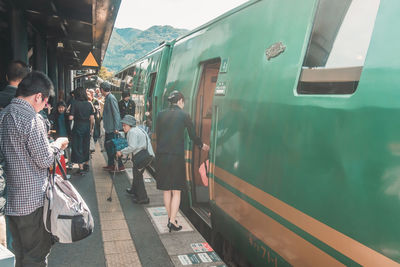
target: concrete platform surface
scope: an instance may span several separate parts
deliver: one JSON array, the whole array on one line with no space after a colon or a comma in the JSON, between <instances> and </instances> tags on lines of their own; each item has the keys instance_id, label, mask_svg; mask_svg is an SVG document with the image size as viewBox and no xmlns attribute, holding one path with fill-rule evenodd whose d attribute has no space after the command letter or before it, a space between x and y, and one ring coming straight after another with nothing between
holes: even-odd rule
<instances>
[{"instance_id":1,"label":"concrete platform surface","mask_svg":"<svg viewBox=\"0 0 400 267\"><path fill-rule=\"evenodd\" d=\"M95 222L94 233L89 237L81 241L71 244L56 244L52 249L49 259L49 267L70 266L177 266L226 266L219 257L181 212L177 216L178 223L184 227L181 231L169 233L167 226L168 217L164 208L162 192L156 189L156 182L146 171L144 177L146 189L151 202L146 205L134 204L131 197L124 190L131 185L132 179L131 162L126 163L126 171L113 175L111 173L103 171L102 166L106 165L106 155L100 152L99 145L92 155L90 170L85 176L71 175L71 181L84 198L92 212ZM113 201L108 201L112 184L112 177L114 181L111 197Z\"/></svg>"}]
</instances>

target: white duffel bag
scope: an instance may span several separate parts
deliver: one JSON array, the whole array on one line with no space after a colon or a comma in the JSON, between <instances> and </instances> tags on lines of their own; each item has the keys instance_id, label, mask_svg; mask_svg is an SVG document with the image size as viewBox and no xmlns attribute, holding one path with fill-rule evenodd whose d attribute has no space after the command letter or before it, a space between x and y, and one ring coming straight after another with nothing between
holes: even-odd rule
<instances>
[{"instance_id":1,"label":"white duffel bag","mask_svg":"<svg viewBox=\"0 0 400 267\"><path fill-rule=\"evenodd\" d=\"M46 195L44 205L43 217L45 228L54 237L55 241L62 243L72 243L83 239L90 235L93 232L94 224L93 218L87 205L78 192L70 182L66 180L66 175L57 158L53 165L53 170L49 174L49 179L46 191ZM54 172L58 164L64 178Z\"/></svg>"}]
</instances>

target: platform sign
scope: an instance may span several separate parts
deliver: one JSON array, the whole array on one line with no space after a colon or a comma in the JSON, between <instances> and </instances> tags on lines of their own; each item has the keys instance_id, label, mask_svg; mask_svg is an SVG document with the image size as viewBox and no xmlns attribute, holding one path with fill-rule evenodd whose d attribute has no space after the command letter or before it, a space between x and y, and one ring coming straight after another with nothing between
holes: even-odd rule
<instances>
[{"instance_id":1,"label":"platform sign","mask_svg":"<svg viewBox=\"0 0 400 267\"><path fill-rule=\"evenodd\" d=\"M165 207L149 207L151 208L146 208L148 213L152 219L152 222L154 226L158 229L159 233L165 233L169 232L169 230L167 226L168 220L168 216ZM192 231L193 231L192 227L190 225L187 221L185 217L184 218L180 212L178 212L176 218L176 219L181 226L182 226L182 230L178 232L175 232L178 234L183 232Z\"/></svg>"},{"instance_id":2,"label":"platform sign","mask_svg":"<svg viewBox=\"0 0 400 267\"><path fill-rule=\"evenodd\" d=\"M97 62L92 53L93 52L89 52L88 56L86 58L82 64L82 66L91 67L97 67L99 66Z\"/></svg>"},{"instance_id":3,"label":"platform sign","mask_svg":"<svg viewBox=\"0 0 400 267\"><path fill-rule=\"evenodd\" d=\"M150 208L149 211L150 212L152 216L165 216L167 215L167 211L166 211L165 207L152 207L154 208Z\"/></svg>"},{"instance_id":4,"label":"platform sign","mask_svg":"<svg viewBox=\"0 0 400 267\"><path fill-rule=\"evenodd\" d=\"M228 72L228 68L229 60L230 59L227 58L223 59L221 63L219 72L222 73L226 73Z\"/></svg>"},{"instance_id":5,"label":"platform sign","mask_svg":"<svg viewBox=\"0 0 400 267\"><path fill-rule=\"evenodd\" d=\"M179 255L178 256L178 257L183 266L184 265L188 265L197 264L203 263L202 262L200 258L197 254L191 253L193 254Z\"/></svg>"},{"instance_id":6,"label":"platform sign","mask_svg":"<svg viewBox=\"0 0 400 267\"><path fill-rule=\"evenodd\" d=\"M183 255L178 255L178 257L182 265L188 265L204 263L221 262L221 260L218 255L214 252L207 252L203 253L191 253Z\"/></svg>"},{"instance_id":7,"label":"platform sign","mask_svg":"<svg viewBox=\"0 0 400 267\"><path fill-rule=\"evenodd\" d=\"M213 252L207 252L203 254L207 254L210 259L211 257L212 262L218 262L222 261L219 256L218 256L216 252L212 251Z\"/></svg>"},{"instance_id":8,"label":"platform sign","mask_svg":"<svg viewBox=\"0 0 400 267\"><path fill-rule=\"evenodd\" d=\"M212 247L206 242L204 243L193 243L190 245L194 252L209 252L213 251Z\"/></svg>"},{"instance_id":9,"label":"platform sign","mask_svg":"<svg viewBox=\"0 0 400 267\"><path fill-rule=\"evenodd\" d=\"M220 96L225 96L226 92L227 86L226 82L218 82L215 89L215 95Z\"/></svg>"},{"instance_id":10,"label":"platform sign","mask_svg":"<svg viewBox=\"0 0 400 267\"><path fill-rule=\"evenodd\" d=\"M208 253L200 253L198 254L197 254L199 258L200 258L203 263L209 263L214 261L206 254Z\"/></svg>"}]
</instances>

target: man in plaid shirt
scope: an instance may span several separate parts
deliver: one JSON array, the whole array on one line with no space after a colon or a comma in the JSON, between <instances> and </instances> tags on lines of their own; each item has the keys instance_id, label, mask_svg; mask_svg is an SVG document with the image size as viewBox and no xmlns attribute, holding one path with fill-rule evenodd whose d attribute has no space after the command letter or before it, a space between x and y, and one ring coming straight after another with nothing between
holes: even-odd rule
<instances>
[{"instance_id":1,"label":"man in plaid shirt","mask_svg":"<svg viewBox=\"0 0 400 267\"><path fill-rule=\"evenodd\" d=\"M9 228L13 238L13 244L16 260L16 266L46 266L49 252L52 244L51 235L45 230L43 222L43 209L47 176L47 170L52 164L54 160L67 145L68 141L62 138L58 139L50 145L47 138L45 122L38 112L43 109L53 88L52 83L46 75L40 72L32 71L19 83L16 95L11 102L0 114L0 148L4 155L6 162L7 188L7 202L5 212L9 219Z\"/></svg>"}]
</instances>

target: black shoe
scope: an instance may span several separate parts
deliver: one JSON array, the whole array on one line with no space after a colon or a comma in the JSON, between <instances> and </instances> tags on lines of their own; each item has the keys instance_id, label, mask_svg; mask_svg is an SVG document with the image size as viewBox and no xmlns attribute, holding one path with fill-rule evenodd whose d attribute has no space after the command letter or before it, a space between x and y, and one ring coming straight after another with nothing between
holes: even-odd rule
<instances>
[{"instance_id":1,"label":"black shoe","mask_svg":"<svg viewBox=\"0 0 400 267\"><path fill-rule=\"evenodd\" d=\"M135 198L133 198L132 201L137 204L149 204L150 201L149 198L147 198L143 200L139 200Z\"/></svg>"},{"instance_id":2,"label":"black shoe","mask_svg":"<svg viewBox=\"0 0 400 267\"><path fill-rule=\"evenodd\" d=\"M89 164L84 164L83 167L84 172L85 171L89 171Z\"/></svg>"},{"instance_id":3,"label":"black shoe","mask_svg":"<svg viewBox=\"0 0 400 267\"><path fill-rule=\"evenodd\" d=\"M169 227L170 222L170 218L168 218L167 228L168 227ZM177 220L175 220L175 223L178 224Z\"/></svg>"},{"instance_id":4,"label":"black shoe","mask_svg":"<svg viewBox=\"0 0 400 267\"><path fill-rule=\"evenodd\" d=\"M136 195L131 188L126 188L126 192L130 195L136 196L134 195Z\"/></svg>"},{"instance_id":5,"label":"black shoe","mask_svg":"<svg viewBox=\"0 0 400 267\"><path fill-rule=\"evenodd\" d=\"M181 225L177 226L173 225L175 224L170 223L168 224L169 232L174 231L178 231L182 230L182 226Z\"/></svg>"}]
</instances>

